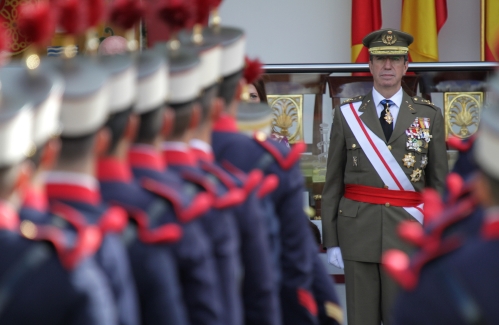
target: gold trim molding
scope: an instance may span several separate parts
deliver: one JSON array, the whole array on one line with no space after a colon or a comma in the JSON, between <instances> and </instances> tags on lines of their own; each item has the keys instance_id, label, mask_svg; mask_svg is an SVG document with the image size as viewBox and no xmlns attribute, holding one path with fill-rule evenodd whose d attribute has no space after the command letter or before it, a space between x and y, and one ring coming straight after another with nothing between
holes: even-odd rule
<instances>
[{"instance_id":1,"label":"gold trim molding","mask_svg":"<svg viewBox=\"0 0 499 325\"><path fill-rule=\"evenodd\" d=\"M269 95L267 97L270 106L273 111L272 128L272 132L287 137L289 143L294 143L303 139L303 129L302 125L303 121L303 95Z\"/></svg>"},{"instance_id":2,"label":"gold trim molding","mask_svg":"<svg viewBox=\"0 0 499 325\"><path fill-rule=\"evenodd\" d=\"M483 104L483 100L484 94L481 92L446 92L444 95L445 119L445 124L446 138L450 135L456 136L462 139L468 138L477 132L480 119L481 111Z\"/></svg>"}]
</instances>

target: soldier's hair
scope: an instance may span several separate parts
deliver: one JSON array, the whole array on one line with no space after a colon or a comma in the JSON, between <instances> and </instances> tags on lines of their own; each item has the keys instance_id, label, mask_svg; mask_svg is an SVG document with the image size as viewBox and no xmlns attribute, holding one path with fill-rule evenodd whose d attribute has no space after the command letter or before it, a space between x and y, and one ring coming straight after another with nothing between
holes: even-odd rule
<instances>
[{"instance_id":1,"label":"soldier's hair","mask_svg":"<svg viewBox=\"0 0 499 325\"><path fill-rule=\"evenodd\" d=\"M404 57L404 63L408 61L408 56L407 54L405 55L400 55ZM370 61L373 62L373 59L374 55L370 55Z\"/></svg>"},{"instance_id":2,"label":"soldier's hair","mask_svg":"<svg viewBox=\"0 0 499 325\"><path fill-rule=\"evenodd\" d=\"M169 137L169 138L174 139L178 138L183 136L188 129L190 121L193 108L194 101L188 103L182 104L170 104L174 111L174 122L173 129Z\"/></svg>"},{"instance_id":3,"label":"soldier's hair","mask_svg":"<svg viewBox=\"0 0 499 325\"><path fill-rule=\"evenodd\" d=\"M204 90L203 91L200 97L199 102L201 106L201 123L204 123L208 118L212 104L213 99L216 98L219 92L219 85L218 83Z\"/></svg>"},{"instance_id":4,"label":"soldier's hair","mask_svg":"<svg viewBox=\"0 0 499 325\"><path fill-rule=\"evenodd\" d=\"M163 126L163 115L165 108L164 104L150 111L143 114L139 115L140 123L139 121L139 126L135 141L137 143L146 143L148 144L153 142L161 131L161 129Z\"/></svg>"},{"instance_id":5,"label":"soldier's hair","mask_svg":"<svg viewBox=\"0 0 499 325\"><path fill-rule=\"evenodd\" d=\"M263 79L260 78L252 83L256 90L258 94L259 98L262 104L263 103L268 104L267 93L266 94L265 84L263 80Z\"/></svg>"},{"instance_id":6,"label":"soldier's hair","mask_svg":"<svg viewBox=\"0 0 499 325\"><path fill-rule=\"evenodd\" d=\"M220 97L224 99L226 105L229 106L232 102L234 99L237 87L239 82L242 77L243 73L243 70L240 71L235 73L229 76L224 78L220 86L218 97Z\"/></svg>"},{"instance_id":7,"label":"soldier's hair","mask_svg":"<svg viewBox=\"0 0 499 325\"><path fill-rule=\"evenodd\" d=\"M126 110L112 114L110 116L107 121L105 126L110 129L111 135L111 139L109 147L106 153L110 154L114 152L120 140L123 136L129 120L129 118L132 112L132 105L126 109Z\"/></svg>"},{"instance_id":8,"label":"soldier's hair","mask_svg":"<svg viewBox=\"0 0 499 325\"><path fill-rule=\"evenodd\" d=\"M61 149L59 157L59 161L65 164L71 164L87 157L92 151L97 132L89 135L78 137L67 137L61 136Z\"/></svg>"}]
</instances>

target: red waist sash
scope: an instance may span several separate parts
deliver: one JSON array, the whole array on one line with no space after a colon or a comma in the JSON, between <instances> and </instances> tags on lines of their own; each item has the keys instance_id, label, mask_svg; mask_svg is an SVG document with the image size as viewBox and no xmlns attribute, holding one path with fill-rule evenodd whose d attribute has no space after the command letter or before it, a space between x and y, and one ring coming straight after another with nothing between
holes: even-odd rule
<instances>
[{"instance_id":1,"label":"red waist sash","mask_svg":"<svg viewBox=\"0 0 499 325\"><path fill-rule=\"evenodd\" d=\"M392 206L403 207L415 207L422 203L421 193L413 191L395 190L391 190L361 185L351 184L345 184L345 190L344 197L351 200L374 204L388 204Z\"/></svg>"}]
</instances>

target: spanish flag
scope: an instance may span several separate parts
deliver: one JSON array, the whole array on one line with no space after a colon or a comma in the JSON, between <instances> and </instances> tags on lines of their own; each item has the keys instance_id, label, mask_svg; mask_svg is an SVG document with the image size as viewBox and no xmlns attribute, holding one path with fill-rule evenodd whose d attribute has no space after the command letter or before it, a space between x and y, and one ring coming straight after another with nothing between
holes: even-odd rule
<instances>
[{"instance_id":1,"label":"spanish flag","mask_svg":"<svg viewBox=\"0 0 499 325\"><path fill-rule=\"evenodd\" d=\"M498 61L499 59L498 53L494 52L497 46L497 42L499 35L499 21L498 17L499 13L499 1L495 0L484 0L482 3L482 42L483 46L482 51L482 60L487 61Z\"/></svg>"},{"instance_id":2,"label":"spanish flag","mask_svg":"<svg viewBox=\"0 0 499 325\"><path fill-rule=\"evenodd\" d=\"M381 8L380 0L352 0L352 19L351 34L351 59L353 63L367 63L369 60L369 53L367 48L363 46L362 41L363 38L370 33L381 28L382 23Z\"/></svg>"},{"instance_id":3,"label":"spanish flag","mask_svg":"<svg viewBox=\"0 0 499 325\"><path fill-rule=\"evenodd\" d=\"M438 61L438 33L447 19L447 7L446 0L403 0L402 11L401 30L410 33L414 38L414 42L409 46L410 52L409 56L412 62L433 62ZM498 0L489 0L493 2Z\"/></svg>"}]
</instances>

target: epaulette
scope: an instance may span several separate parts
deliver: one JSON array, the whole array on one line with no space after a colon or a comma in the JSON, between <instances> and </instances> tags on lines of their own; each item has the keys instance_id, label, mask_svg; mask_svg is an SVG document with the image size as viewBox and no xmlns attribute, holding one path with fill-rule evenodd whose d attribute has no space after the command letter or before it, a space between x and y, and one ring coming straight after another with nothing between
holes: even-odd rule
<instances>
[{"instance_id":1,"label":"epaulette","mask_svg":"<svg viewBox=\"0 0 499 325\"><path fill-rule=\"evenodd\" d=\"M137 233L139 240L146 244L173 243L178 242L181 238L183 234L182 228L178 225L174 223L167 223L153 229L150 228L148 215L143 211L134 207L124 206L129 215L137 224Z\"/></svg>"},{"instance_id":2,"label":"epaulette","mask_svg":"<svg viewBox=\"0 0 499 325\"><path fill-rule=\"evenodd\" d=\"M26 220L21 223L20 231L23 236L32 240L47 241L53 244L61 262L65 268L70 270L77 266L84 258L94 255L101 246L102 238L102 233L99 227L94 225L87 225L84 220L84 217L76 210L57 201L51 208L51 212L71 223L76 230L76 239L73 241L66 240L66 235L65 231L55 226L49 225L38 225ZM71 242L75 243L70 247L67 244Z\"/></svg>"},{"instance_id":3,"label":"epaulette","mask_svg":"<svg viewBox=\"0 0 499 325\"><path fill-rule=\"evenodd\" d=\"M342 105L355 102L362 101L364 97L364 96L360 95L362 96L358 96L350 98L342 102L341 105Z\"/></svg>"},{"instance_id":4,"label":"epaulette","mask_svg":"<svg viewBox=\"0 0 499 325\"><path fill-rule=\"evenodd\" d=\"M183 208L180 198L175 190L160 182L149 178L145 178L140 182L143 188L169 201L173 206L176 216L181 222L186 223L191 221L203 215L211 208L213 201L212 195L208 193L198 193L193 199L189 208Z\"/></svg>"},{"instance_id":5,"label":"epaulette","mask_svg":"<svg viewBox=\"0 0 499 325\"><path fill-rule=\"evenodd\" d=\"M99 221L98 225L101 230L103 234L112 233L120 233L124 230L126 226L128 221L128 217L126 212L123 208L116 206L112 206L102 215Z\"/></svg>"},{"instance_id":6,"label":"epaulette","mask_svg":"<svg viewBox=\"0 0 499 325\"><path fill-rule=\"evenodd\" d=\"M279 183L279 179L276 175L272 174L266 176L263 181L261 186L259 187L257 197L262 198L266 196L272 192L278 187Z\"/></svg>"},{"instance_id":7,"label":"epaulette","mask_svg":"<svg viewBox=\"0 0 499 325\"><path fill-rule=\"evenodd\" d=\"M205 177L186 171L185 171L180 174L183 179L198 185L205 189L206 192L212 196L213 200L213 207L217 209L224 209L242 204L246 198L246 194L243 189L235 188L229 189L224 195L220 196L217 195L217 191L214 185Z\"/></svg>"},{"instance_id":8,"label":"epaulette","mask_svg":"<svg viewBox=\"0 0 499 325\"><path fill-rule=\"evenodd\" d=\"M468 152L472 147L476 139L476 134L474 134L465 141L462 139L452 135L450 135L446 142L449 147L457 150L462 153Z\"/></svg>"},{"instance_id":9,"label":"epaulette","mask_svg":"<svg viewBox=\"0 0 499 325\"><path fill-rule=\"evenodd\" d=\"M433 104L430 100L427 100L421 97L417 96L413 96L412 99L415 104L420 104L429 106L435 109L438 109L438 107Z\"/></svg>"},{"instance_id":10,"label":"epaulette","mask_svg":"<svg viewBox=\"0 0 499 325\"><path fill-rule=\"evenodd\" d=\"M282 169L287 170L291 168L300 158L301 154L306 150L306 143L302 142L295 143L287 156L284 156L274 144L269 140L266 139L268 138L261 135L264 133L258 132L254 134L254 140L273 156Z\"/></svg>"},{"instance_id":11,"label":"epaulette","mask_svg":"<svg viewBox=\"0 0 499 325\"><path fill-rule=\"evenodd\" d=\"M246 193L246 195L250 195L250 193L254 191L261 182L263 178L263 171L256 169L252 170L249 174L247 174L232 164L228 161L223 161L222 165L224 168L241 182Z\"/></svg>"},{"instance_id":12,"label":"epaulette","mask_svg":"<svg viewBox=\"0 0 499 325\"><path fill-rule=\"evenodd\" d=\"M297 291L297 295L298 301L311 315L316 316L318 315L318 307L316 301L311 292L307 290L302 288L298 288Z\"/></svg>"}]
</instances>

